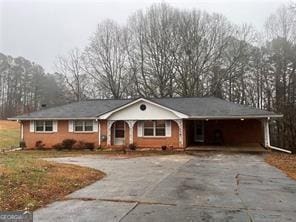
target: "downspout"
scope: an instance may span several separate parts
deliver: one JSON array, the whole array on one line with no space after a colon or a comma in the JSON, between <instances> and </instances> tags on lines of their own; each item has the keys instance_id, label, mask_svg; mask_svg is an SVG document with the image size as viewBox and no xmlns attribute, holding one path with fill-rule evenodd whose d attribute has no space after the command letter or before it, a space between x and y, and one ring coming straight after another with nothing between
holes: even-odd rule
<instances>
[{"instance_id":1,"label":"downspout","mask_svg":"<svg viewBox=\"0 0 296 222\"><path fill-rule=\"evenodd\" d=\"M264 135L264 144L265 148L267 148L279 151L284 152L291 154L292 152L288 150L280 148L273 146L270 145L270 138L269 123L269 119L271 118L267 117L269 118L263 119Z\"/></svg>"},{"instance_id":2,"label":"downspout","mask_svg":"<svg viewBox=\"0 0 296 222\"><path fill-rule=\"evenodd\" d=\"M293 153L289 150L284 149L273 146L270 145L269 148L275 150L285 152L290 154Z\"/></svg>"}]
</instances>

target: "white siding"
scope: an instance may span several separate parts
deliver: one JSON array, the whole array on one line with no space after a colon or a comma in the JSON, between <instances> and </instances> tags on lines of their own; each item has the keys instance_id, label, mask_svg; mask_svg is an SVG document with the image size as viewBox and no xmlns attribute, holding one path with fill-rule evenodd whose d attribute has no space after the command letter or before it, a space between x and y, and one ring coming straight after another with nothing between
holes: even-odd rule
<instances>
[{"instance_id":1,"label":"white siding","mask_svg":"<svg viewBox=\"0 0 296 222\"><path fill-rule=\"evenodd\" d=\"M175 119L179 119L179 117L174 114L174 113L170 111L150 103L142 101L140 101L122 110L120 110L112 114L108 119L111 120L164 120ZM139 106L143 104L146 105L146 110L142 111Z\"/></svg>"}]
</instances>

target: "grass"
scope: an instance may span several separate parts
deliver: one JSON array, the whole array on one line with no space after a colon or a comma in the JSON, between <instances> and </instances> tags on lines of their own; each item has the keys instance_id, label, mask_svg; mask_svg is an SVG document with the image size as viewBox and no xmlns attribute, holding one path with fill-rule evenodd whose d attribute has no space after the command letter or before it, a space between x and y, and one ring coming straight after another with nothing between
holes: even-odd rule
<instances>
[{"instance_id":1,"label":"grass","mask_svg":"<svg viewBox=\"0 0 296 222\"><path fill-rule=\"evenodd\" d=\"M54 152L49 155L47 151L31 152L13 152L0 154L0 211L25 210L34 210L51 202L61 199L66 195L94 182L102 178L105 174L100 171L84 167L67 164L59 164L39 159L39 157L49 157L54 156Z\"/></svg>"},{"instance_id":2,"label":"grass","mask_svg":"<svg viewBox=\"0 0 296 222\"><path fill-rule=\"evenodd\" d=\"M0 120L0 149L5 149L13 147L17 147L19 146L20 134L20 126L18 122L12 121Z\"/></svg>"},{"instance_id":3,"label":"grass","mask_svg":"<svg viewBox=\"0 0 296 222\"><path fill-rule=\"evenodd\" d=\"M267 154L265 158L265 161L271 165L272 165L283 171L285 173L290 177L296 180L296 155L276 152L272 152L268 154Z\"/></svg>"}]
</instances>

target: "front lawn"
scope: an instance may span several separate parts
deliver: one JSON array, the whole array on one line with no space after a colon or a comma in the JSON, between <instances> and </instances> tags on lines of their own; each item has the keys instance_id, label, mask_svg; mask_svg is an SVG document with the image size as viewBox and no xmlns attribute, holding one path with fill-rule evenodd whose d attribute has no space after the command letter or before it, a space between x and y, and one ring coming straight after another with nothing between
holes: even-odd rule
<instances>
[{"instance_id":1,"label":"front lawn","mask_svg":"<svg viewBox=\"0 0 296 222\"><path fill-rule=\"evenodd\" d=\"M272 152L268 154L267 154L265 158L265 161L271 165L275 166L276 167L284 172L290 177L296 180L296 155L294 154L289 154L276 152Z\"/></svg>"},{"instance_id":2,"label":"front lawn","mask_svg":"<svg viewBox=\"0 0 296 222\"><path fill-rule=\"evenodd\" d=\"M49 152L44 151L34 152L15 152L0 154L0 211L25 210L23 209L33 210L51 202L61 199L66 195L100 179L104 176L104 173L93 169L67 164L59 164L39 159L39 157L50 157L55 156L60 153L62 156L63 152Z\"/></svg>"},{"instance_id":3,"label":"front lawn","mask_svg":"<svg viewBox=\"0 0 296 222\"><path fill-rule=\"evenodd\" d=\"M12 121L0 120L0 149L5 149L13 147L17 147L19 146L20 138L20 126L18 122Z\"/></svg>"}]
</instances>

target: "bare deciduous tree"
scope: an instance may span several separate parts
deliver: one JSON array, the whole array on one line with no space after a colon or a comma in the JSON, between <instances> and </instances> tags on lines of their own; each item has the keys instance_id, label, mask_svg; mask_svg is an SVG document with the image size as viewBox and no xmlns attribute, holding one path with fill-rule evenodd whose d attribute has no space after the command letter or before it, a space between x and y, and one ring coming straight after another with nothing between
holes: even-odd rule
<instances>
[{"instance_id":1,"label":"bare deciduous tree","mask_svg":"<svg viewBox=\"0 0 296 222\"><path fill-rule=\"evenodd\" d=\"M65 57L59 56L57 61L56 66L57 71L64 77L64 80L67 85L71 91L76 101L79 101L83 99L87 96L87 89L90 83L87 76L82 67L83 66L83 62L82 53L78 50L80 49L75 48L68 53L68 55L64 56Z\"/></svg>"}]
</instances>

